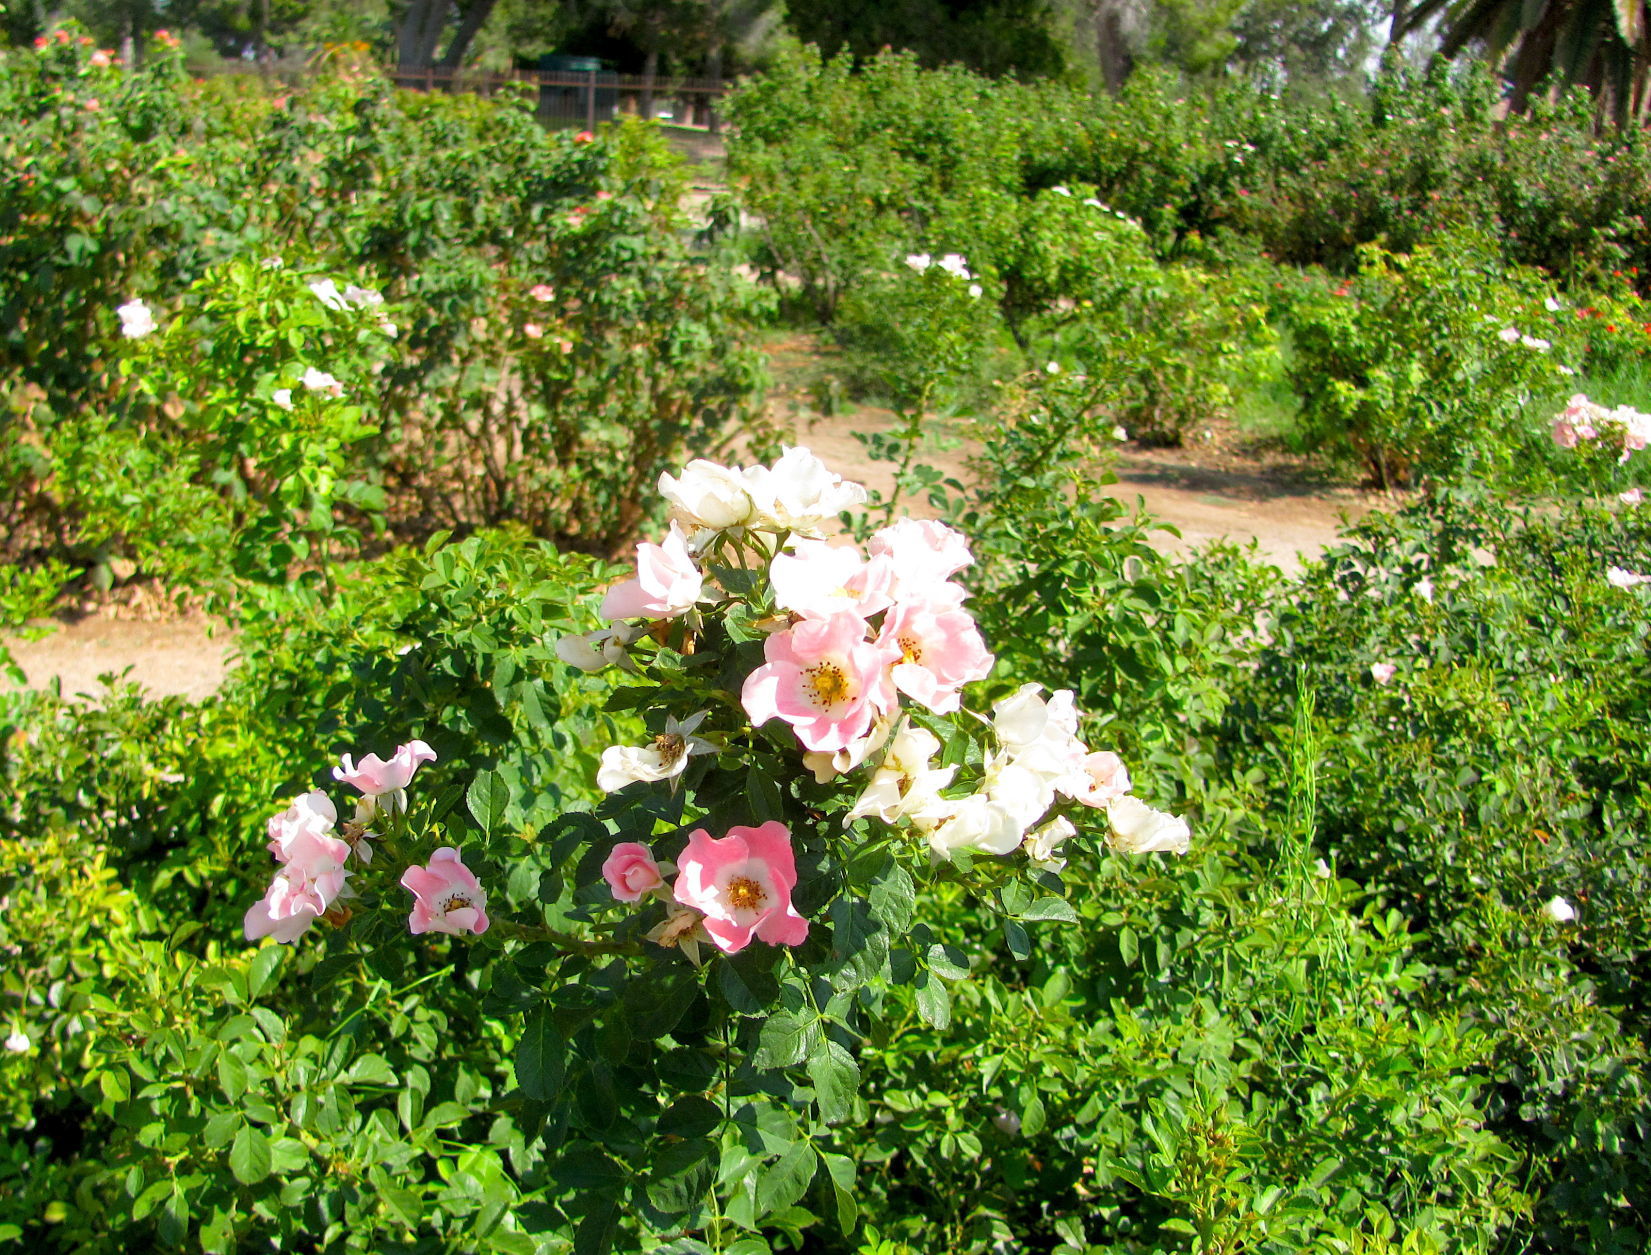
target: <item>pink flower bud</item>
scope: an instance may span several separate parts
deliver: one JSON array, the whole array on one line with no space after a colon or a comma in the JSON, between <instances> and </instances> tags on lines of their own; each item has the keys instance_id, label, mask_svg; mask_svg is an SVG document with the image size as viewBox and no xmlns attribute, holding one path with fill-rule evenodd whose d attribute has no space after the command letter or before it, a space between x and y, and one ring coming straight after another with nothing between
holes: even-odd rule
<instances>
[{"instance_id":1,"label":"pink flower bud","mask_svg":"<svg viewBox=\"0 0 1651 1255\"><path fill-rule=\"evenodd\" d=\"M647 845L636 842L617 843L602 866L602 872L615 899L625 902L638 902L643 895L661 887L664 882L658 865Z\"/></svg>"}]
</instances>

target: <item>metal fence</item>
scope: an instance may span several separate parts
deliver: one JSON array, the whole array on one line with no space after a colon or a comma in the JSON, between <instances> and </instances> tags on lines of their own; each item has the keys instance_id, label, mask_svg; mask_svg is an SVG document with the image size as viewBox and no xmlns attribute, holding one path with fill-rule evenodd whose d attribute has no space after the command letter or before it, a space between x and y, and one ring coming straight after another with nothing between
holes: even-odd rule
<instances>
[{"instance_id":1,"label":"metal fence","mask_svg":"<svg viewBox=\"0 0 1651 1255\"><path fill-rule=\"evenodd\" d=\"M431 68L419 70L390 69L387 76L398 86L410 90L464 92L490 97L508 84L523 84L537 89L539 97L538 113L545 118L580 123L590 127L624 113L665 119L679 125L718 130L717 103L727 88L723 80L622 75L606 71L551 71L521 70L501 72Z\"/></svg>"}]
</instances>

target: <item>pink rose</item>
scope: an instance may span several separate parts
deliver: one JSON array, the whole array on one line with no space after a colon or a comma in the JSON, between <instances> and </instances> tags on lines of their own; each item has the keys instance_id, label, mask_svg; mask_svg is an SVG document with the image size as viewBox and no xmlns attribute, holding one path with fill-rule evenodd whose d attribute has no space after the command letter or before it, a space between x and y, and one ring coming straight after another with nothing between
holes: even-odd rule
<instances>
[{"instance_id":1,"label":"pink rose","mask_svg":"<svg viewBox=\"0 0 1651 1255\"><path fill-rule=\"evenodd\" d=\"M524 335L528 338L535 340L540 339L543 335L543 330L542 326L532 323L526 323L523 328Z\"/></svg>"},{"instance_id":2,"label":"pink rose","mask_svg":"<svg viewBox=\"0 0 1651 1255\"><path fill-rule=\"evenodd\" d=\"M1111 751L1096 751L1085 756L1083 767L1088 780L1088 788L1078 792L1074 796L1079 802L1092 807L1103 808L1129 793L1133 785L1127 769L1118 755Z\"/></svg>"},{"instance_id":3,"label":"pink rose","mask_svg":"<svg viewBox=\"0 0 1651 1255\"><path fill-rule=\"evenodd\" d=\"M894 595L897 599L962 600L965 590L950 581L951 576L973 562L964 534L936 521L906 518L882 529L870 536L867 547L870 554L887 556L893 562L895 583Z\"/></svg>"},{"instance_id":4,"label":"pink rose","mask_svg":"<svg viewBox=\"0 0 1651 1255\"><path fill-rule=\"evenodd\" d=\"M900 652L890 676L899 690L936 713L950 713L959 709L961 685L984 679L989 674L995 659L987 650L971 616L950 602L906 601L895 605L885 618L880 637Z\"/></svg>"},{"instance_id":5,"label":"pink rose","mask_svg":"<svg viewBox=\"0 0 1651 1255\"><path fill-rule=\"evenodd\" d=\"M638 618L662 619L684 614L696 605L703 589L703 576L688 551L686 538L674 522L666 540L661 546L645 542L637 545L637 577L611 587L604 597L600 612L610 622Z\"/></svg>"},{"instance_id":6,"label":"pink rose","mask_svg":"<svg viewBox=\"0 0 1651 1255\"><path fill-rule=\"evenodd\" d=\"M531 288L529 294L535 300L548 303L553 300L555 295L554 290L550 285L541 283Z\"/></svg>"},{"instance_id":7,"label":"pink rose","mask_svg":"<svg viewBox=\"0 0 1651 1255\"><path fill-rule=\"evenodd\" d=\"M594 134L588 130L582 130L573 137L576 144L586 144L594 142Z\"/></svg>"},{"instance_id":8,"label":"pink rose","mask_svg":"<svg viewBox=\"0 0 1651 1255\"><path fill-rule=\"evenodd\" d=\"M1396 674L1397 669L1394 664L1385 662L1371 664L1370 671L1372 679L1379 685L1388 685Z\"/></svg>"},{"instance_id":9,"label":"pink rose","mask_svg":"<svg viewBox=\"0 0 1651 1255\"><path fill-rule=\"evenodd\" d=\"M800 743L809 751L834 751L844 749L867 734L877 716L895 709L899 699L887 667L900 659L899 646L887 638L877 643L866 642L867 622L853 613L840 613L825 619L806 619L788 630L767 637L764 646L766 662L746 677L740 700L755 726L778 717L793 725Z\"/></svg>"},{"instance_id":10,"label":"pink rose","mask_svg":"<svg viewBox=\"0 0 1651 1255\"><path fill-rule=\"evenodd\" d=\"M416 935L432 931L455 935L467 931L480 935L488 929L490 922L485 910L486 896L474 874L463 864L456 848L440 847L434 851L428 865L408 867L400 880L401 885L416 896L409 918L409 930Z\"/></svg>"},{"instance_id":11,"label":"pink rose","mask_svg":"<svg viewBox=\"0 0 1651 1255\"><path fill-rule=\"evenodd\" d=\"M333 769L334 778L355 788L367 796L376 798L386 795L401 795L420 764L437 760L437 756L430 746L419 739L398 747L392 758L386 761L371 753L364 756L358 764L353 764L350 754L342 755L341 766Z\"/></svg>"},{"instance_id":12,"label":"pink rose","mask_svg":"<svg viewBox=\"0 0 1651 1255\"><path fill-rule=\"evenodd\" d=\"M809 922L796 912L790 898L796 883L795 861L788 829L780 821L769 821L758 827L732 827L726 837L715 840L703 829L694 830L679 861L680 873L672 889L677 902L704 913L703 926L720 950L733 955L745 947L753 935L771 945L799 945L807 936Z\"/></svg>"},{"instance_id":13,"label":"pink rose","mask_svg":"<svg viewBox=\"0 0 1651 1255\"><path fill-rule=\"evenodd\" d=\"M615 899L625 902L638 902L643 895L663 886L664 882L658 865L647 845L636 842L617 843L602 866L602 872Z\"/></svg>"},{"instance_id":14,"label":"pink rose","mask_svg":"<svg viewBox=\"0 0 1651 1255\"><path fill-rule=\"evenodd\" d=\"M349 873L343 868L351 847L343 841L325 834L316 821L315 812L300 812L306 816L302 824L287 833L276 854L283 862L262 899L248 910L244 918L244 934L249 941L272 935L282 944L293 942L315 922L343 892Z\"/></svg>"}]
</instances>

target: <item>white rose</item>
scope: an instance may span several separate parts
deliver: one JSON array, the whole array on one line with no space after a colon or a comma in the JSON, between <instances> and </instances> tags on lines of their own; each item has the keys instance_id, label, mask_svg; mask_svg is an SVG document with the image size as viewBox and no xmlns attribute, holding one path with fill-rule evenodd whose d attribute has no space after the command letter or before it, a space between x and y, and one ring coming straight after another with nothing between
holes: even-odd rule
<instances>
[{"instance_id":1,"label":"white rose","mask_svg":"<svg viewBox=\"0 0 1651 1255\"><path fill-rule=\"evenodd\" d=\"M927 835L932 849L943 855L958 849L968 848L1005 856L1021 844L1025 829L1008 810L981 794L975 794L948 805L946 815Z\"/></svg>"},{"instance_id":2,"label":"white rose","mask_svg":"<svg viewBox=\"0 0 1651 1255\"><path fill-rule=\"evenodd\" d=\"M753 501L745 472L702 459L696 459L688 463L680 477L662 473L658 488L672 508L672 518L690 530L708 529L718 531L747 525L752 519Z\"/></svg>"},{"instance_id":3,"label":"white rose","mask_svg":"<svg viewBox=\"0 0 1651 1255\"><path fill-rule=\"evenodd\" d=\"M849 819L874 816L889 824L906 815L932 815L938 818L943 802L939 791L950 784L956 772L955 766L931 770L929 764L940 748L939 740L925 729L906 725L897 733L867 787L848 814Z\"/></svg>"},{"instance_id":4,"label":"white rose","mask_svg":"<svg viewBox=\"0 0 1651 1255\"><path fill-rule=\"evenodd\" d=\"M149 307L139 298L117 308L116 312L122 323L122 333L124 337L136 339L146 336L156 330L156 325Z\"/></svg>"},{"instance_id":5,"label":"white rose","mask_svg":"<svg viewBox=\"0 0 1651 1255\"><path fill-rule=\"evenodd\" d=\"M612 746L604 749L596 782L605 792L613 792L637 781L655 782L674 779L685 772L690 756L714 752L715 746L691 734L705 718L707 713L703 711L682 721L668 717L664 732L646 747Z\"/></svg>"},{"instance_id":6,"label":"white rose","mask_svg":"<svg viewBox=\"0 0 1651 1255\"><path fill-rule=\"evenodd\" d=\"M1032 865L1040 870L1058 872L1066 866L1066 860L1057 856L1057 849L1068 839L1076 835L1076 828L1064 817L1058 817L1029 833L1024 842L1024 848Z\"/></svg>"},{"instance_id":7,"label":"white rose","mask_svg":"<svg viewBox=\"0 0 1651 1255\"><path fill-rule=\"evenodd\" d=\"M753 524L813 536L821 535L825 522L866 500L865 488L831 471L805 447L785 447L783 455L771 468L755 467L745 472L756 516Z\"/></svg>"},{"instance_id":8,"label":"white rose","mask_svg":"<svg viewBox=\"0 0 1651 1255\"><path fill-rule=\"evenodd\" d=\"M1555 923L1566 923L1574 921L1577 917L1576 909L1563 897L1557 896L1548 902L1541 908L1544 915Z\"/></svg>"},{"instance_id":9,"label":"white rose","mask_svg":"<svg viewBox=\"0 0 1651 1255\"><path fill-rule=\"evenodd\" d=\"M349 309L349 304L344 295L340 293L334 281L330 279L312 280L308 285L309 290L328 308L337 311L343 311Z\"/></svg>"},{"instance_id":10,"label":"white rose","mask_svg":"<svg viewBox=\"0 0 1651 1255\"><path fill-rule=\"evenodd\" d=\"M1114 801L1106 810L1114 833L1110 841L1113 848L1130 853L1169 852L1185 855L1190 845L1190 830L1184 820L1149 807L1133 796L1124 796Z\"/></svg>"}]
</instances>

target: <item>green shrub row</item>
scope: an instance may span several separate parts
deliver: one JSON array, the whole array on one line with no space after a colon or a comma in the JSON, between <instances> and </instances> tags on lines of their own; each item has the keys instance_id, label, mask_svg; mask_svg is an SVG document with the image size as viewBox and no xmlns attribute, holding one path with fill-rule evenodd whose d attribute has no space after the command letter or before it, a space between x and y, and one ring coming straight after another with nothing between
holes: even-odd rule
<instances>
[{"instance_id":1,"label":"green shrub row","mask_svg":"<svg viewBox=\"0 0 1651 1255\"><path fill-rule=\"evenodd\" d=\"M513 521L591 552L615 552L629 541L659 470L750 413L762 372L745 339L762 300L723 268L708 267L686 242L680 165L644 127L591 139L543 130L526 101L398 93L372 71L343 63L305 88L277 96L253 80L185 82L176 55L162 52L135 73L97 65L73 42L5 54L0 82L0 419L5 425L0 544L13 559L55 556L106 575L129 560L181 582L207 583L226 560L240 577L281 580L390 527L398 536ZM115 311L137 300L149 308L158 331L132 337ZM303 387L306 370L339 381L333 392Z\"/></svg>"}]
</instances>

